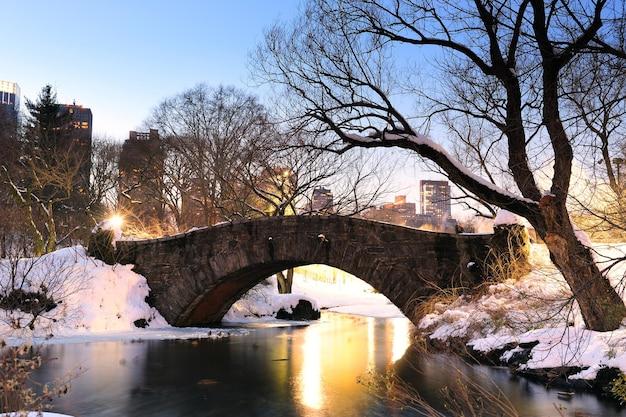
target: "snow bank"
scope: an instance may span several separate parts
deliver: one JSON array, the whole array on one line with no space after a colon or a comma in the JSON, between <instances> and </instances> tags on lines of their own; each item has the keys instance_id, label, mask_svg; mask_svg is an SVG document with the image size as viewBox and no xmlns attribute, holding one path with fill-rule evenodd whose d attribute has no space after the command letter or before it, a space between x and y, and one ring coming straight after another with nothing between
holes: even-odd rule
<instances>
[{"instance_id":1,"label":"snow bank","mask_svg":"<svg viewBox=\"0 0 626 417\"><path fill-rule=\"evenodd\" d=\"M270 278L252 289L233 305L222 321L233 323L264 321L272 321L280 308L285 308L288 312L297 304L298 300L303 299L311 301L315 309L326 309L336 312L383 318L404 317L400 310L385 297L363 281L359 281L348 286L337 284L330 284L306 278L296 271L293 283L292 294L282 295L278 294L275 277Z\"/></svg>"},{"instance_id":2,"label":"snow bank","mask_svg":"<svg viewBox=\"0 0 626 417\"><path fill-rule=\"evenodd\" d=\"M372 287L363 281L359 280L348 285L329 284L300 276L296 272L294 280L293 291L307 296L316 300L320 308L335 312L381 318L397 318L404 317L403 313L383 295L379 293Z\"/></svg>"},{"instance_id":3,"label":"snow bank","mask_svg":"<svg viewBox=\"0 0 626 417\"><path fill-rule=\"evenodd\" d=\"M320 310L315 300L300 294L280 294L270 289L270 285L263 285L260 287L255 287L233 305L224 317L222 321L226 323L245 323L271 321L274 320L276 315L279 310L283 309L291 314L300 300L306 300L310 302L314 310ZM275 289L277 287L271 286Z\"/></svg>"},{"instance_id":4,"label":"snow bank","mask_svg":"<svg viewBox=\"0 0 626 417\"><path fill-rule=\"evenodd\" d=\"M140 335L155 338L161 336L168 338L174 336L185 337L177 332L171 333L172 329L158 311L147 304L145 300L149 293L149 288L144 277L132 271L132 265L108 265L87 255L83 247L77 246L58 250L38 258L21 259L17 263L7 260L0 260L0 286L5 288L13 277L19 282L24 281L23 290L35 292L45 289L57 304L55 308L43 314L36 319L32 330L26 326L32 318L30 314L17 311L0 310L0 336L13 340L36 339L49 339L53 342L60 341L64 338L84 340L89 337L96 338L114 334L132 338ZM139 320L145 320L148 329L139 329L134 323ZM202 329L202 337L218 337L208 334L208 329ZM199 335L198 329L190 329L191 334ZM160 330L152 332L148 330Z\"/></svg>"},{"instance_id":5,"label":"snow bank","mask_svg":"<svg viewBox=\"0 0 626 417\"><path fill-rule=\"evenodd\" d=\"M574 379L594 379L600 367L617 367L626 373L626 326L612 332L595 332L586 329L577 304L570 305L566 304L571 293L564 279L551 263L545 246L534 244L531 248L532 271L519 281L509 281L489 286L487 293L475 298L460 297L449 305L439 305L436 311L425 316L418 326L428 333L430 338L445 342L455 338L461 338L476 351L487 352L505 347L509 343L515 344L533 342L539 342L532 350L530 359L522 368L535 369L569 366L576 366L586 369L570 378ZM626 245L602 246L596 245L594 249L599 263L626 254ZM611 271L609 278L615 286L626 273L626 265L621 265ZM502 359L510 355L512 351L504 351Z\"/></svg>"}]
</instances>

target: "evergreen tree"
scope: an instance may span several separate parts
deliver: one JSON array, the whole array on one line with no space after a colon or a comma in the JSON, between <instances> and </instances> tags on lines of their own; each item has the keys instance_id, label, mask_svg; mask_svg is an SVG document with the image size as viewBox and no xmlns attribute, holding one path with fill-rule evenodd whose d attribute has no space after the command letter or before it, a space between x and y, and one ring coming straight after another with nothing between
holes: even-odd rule
<instances>
[{"instance_id":1,"label":"evergreen tree","mask_svg":"<svg viewBox=\"0 0 626 417\"><path fill-rule=\"evenodd\" d=\"M57 96L51 85L47 85L42 88L36 101L26 100L26 107L28 112L25 141L29 152L33 152L38 153L40 157L53 154L63 137L71 126L70 123L70 115L62 112L62 107L57 101Z\"/></svg>"}]
</instances>

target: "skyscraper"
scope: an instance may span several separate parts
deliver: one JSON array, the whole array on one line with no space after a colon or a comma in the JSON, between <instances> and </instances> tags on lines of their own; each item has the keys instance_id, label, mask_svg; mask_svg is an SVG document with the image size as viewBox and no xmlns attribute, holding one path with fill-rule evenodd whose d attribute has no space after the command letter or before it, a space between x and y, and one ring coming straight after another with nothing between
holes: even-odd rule
<instances>
[{"instance_id":1,"label":"skyscraper","mask_svg":"<svg viewBox=\"0 0 626 417\"><path fill-rule=\"evenodd\" d=\"M129 138L123 144L119 160L119 182L118 204L123 208L130 212L131 217L130 221L135 220L146 227L162 221L164 217L164 211L161 197L165 156L163 145L157 130L151 128L149 132L143 132L129 131Z\"/></svg>"},{"instance_id":2,"label":"skyscraper","mask_svg":"<svg viewBox=\"0 0 626 417\"><path fill-rule=\"evenodd\" d=\"M17 83L8 81L0 80L0 110L1 116L10 118L17 121L20 104L20 89Z\"/></svg>"},{"instance_id":3,"label":"skyscraper","mask_svg":"<svg viewBox=\"0 0 626 417\"><path fill-rule=\"evenodd\" d=\"M331 190L324 187L316 187L313 192L311 203L311 212L318 213L329 214L333 212L333 207L334 203L333 198L333 194Z\"/></svg>"},{"instance_id":4,"label":"skyscraper","mask_svg":"<svg viewBox=\"0 0 626 417\"><path fill-rule=\"evenodd\" d=\"M17 156L17 144L16 146L18 127L18 119L20 100L20 90L18 85L12 82L0 80L0 160L14 160Z\"/></svg>"},{"instance_id":5,"label":"skyscraper","mask_svg":"<svg viewBox=\"0 0 626 417\"><path fill-rule=\"evenodd\" d=\"M448 181L426 180L420 180L420 187L421 209L421 215L426 215L433 216L437 221L442 222L451 217L450 187Z\"/></svg>"},{"instance_id":6,"label":"skyscraper","mask_svg":"<svg viewBox=\"0 0 626 417\"><path fill-rule=\"evenodd\" d=\"M72 159L72 163L78 166L78 176L75 182L75 186L80 194L85 194L89 190L91 165L92 143L92 125L93 117L90 109L76 104L66 104L60 106L61 117L66 117L70 125L63 136L59 138L58 146L65 150Z\"/></svg>"},{"instance_id":7,"label":"skyscraper","mask_svg":"<svg viewBox=\"0 0 626 417\"><path fill-rule=\"evenodd\" d=\"M375 220L393 224L413 226L415 222L416 210L416 203L407 202L406 195L396 195L393 202L388 202L383 204L379 207L372 207L365 211L364 211L362 216L367 219Z\"/></svg>"}]
</instances>

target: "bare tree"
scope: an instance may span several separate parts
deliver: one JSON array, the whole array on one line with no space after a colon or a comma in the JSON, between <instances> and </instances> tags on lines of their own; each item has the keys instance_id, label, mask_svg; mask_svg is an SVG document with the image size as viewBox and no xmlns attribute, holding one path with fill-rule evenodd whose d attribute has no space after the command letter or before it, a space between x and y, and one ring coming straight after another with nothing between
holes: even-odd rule
<instances>
[{"instance_id":1,"label":"bare tree","mask_svg":"<svg viewBox=\"0 0 626 417\"><path fill-rule=\"evenodd\" d=\"M59 153L53 156L48 154L45 159L33 154L22 158L20 168L10 171L6 166L2 166L5 183L9 186L15 202L25 217L29 227L33 242L33 251L36 256L53 251L58 244L57 225L55 213L56 207L71 199L74 186L74 181L79 171L79 166L75 164L73 158L64 153Z\"/></svg>"},{"instance_id":2,"label":"bare tree","mask_svg":"<svg viewBox=\"0 0 626 417\"><path fill-rule=\"evenodd\" d=\"M609 56L581 55L576 60L566 74L569 88L565 93L565 102L568 106L573 131L579 142L589 148L590 152L584 152L582 163L592 168L603 167L603 176L615 194L621 194L622 190L621 178L617 177L622 163L614 160L622 157L626 130L626 60Z\"/></svg>"},{"instance_id":3,"label":"bare tree","mask_svg":"<svg viewBox=\"0 0 626 417\"><path fill-rule=\"evenodd\" d=\"M624 123L626 115L626 61L612 56L599 56L583 55L578 57L566 74L568 89L564 93L564 101L569 128L578 145L575 159L580 172L576 187L571 192L571 212L583 228L597 237L604 239L612 237L623 238L626 227L624 220L625 208L623 171L625 163L626 127Z\"/></svg>"},{"instance_id":4,"label":"bare tree","mask_svg":"<svg viewBox=\"0 0 626 417\"><path fill-rule=\"evenodd\" d=\"M312 205L312 197L315 190L321 187L332 187L332 204L323 208L322 212L346 215L354 215L373 205L388 188L388 171L385 175L380 168L384 160L374 160L356 152L349 156L326 152L311 145L313 140L305 141L299 134L287 135L275 131L249 146L243 153L241 169L236 171L230 181L223 182L231 188L229 194L231 199L223 209L222 214L227 219L317 214ZM290 293L293 280L293 269L289 269L286 274L281 272L276 275L280 293Z\"/></svg>"},{"instance_id":5,"label":"bare tree","mask_svg":"<svg viewBox=\"0 0 626 417\"><path fill-rule=\"evenodd\" d=\"M438 165L454 183L488 203L511 211L527 219L547 245L553 261L568 283L579 305L586 325L591 329L605 331L617 328L626 314L624 303L595 263L589 248L579 240L570 219L567 203L576 143L566 129L561 113L564 72L581 54L626 58L618 27L624 23L623 3L600 0L586 2L557 0L545 5L543 0L490 1L410 0L312 0L302 18L289 28L275 26L268 33L254 60L258 74L266 80L283 86L290 96L289 105L303 127L332 135L326 147L342 153L353 147L398 147L413 151ZM403 55L395 52L394 47L406 54L424 47L434 47L453 63L438 74L446 80L459 79L465 88L449 90L442 96L433 95L442 105L441 112L464 114L489 123L505 137L508 168L517 190L494 185L483 177L472 172L437 143L418 131L410 114L397 104L403 91L398 89L394 69ZM541 187L533 173L550 162L552 173L547 190Z\"/></svg>"},{"instance_id":6,"label":"bare tree","mask_svg":"<svg viewBox=\"0 0 626 417\"><path fill-rule=\"evenodd\" d=\"M155 108L147 124L157 128L166 139L170 152L179 155L170 159L170 163L183 164L186 172L192 175L184 183L172 177L168 179L181 188L178 192L179 196L168 196L181 199L177 204L182 204L184 200L199 208L199 217L190 223L196 226L211 225L224 219L220 216L221 207L225 206L234 175L241 167L241 157L245 150L262 138L271 128L266 112L255 97L232 87L211 88L205 85L200 85L176 96L166 99ZM185 226L189 225L187 219L181 219ZM167 203L173 205L173 200Z\"/></svg>"},{"instance_id":7,"label":"bare tree","mask_svg":"<svg viewBox=\"0 0 626 417\"><path fill-rule=\"evenodd\" d=\"M89 195L89 201L87 205L87 210L94 221L105 212L111 210L116 205L116 191L119 181L119 177L118 164L121 147L119 143L113 140L106 138L97 138L93 141L92 152L91 177Z\"/></svg>"}]
</instances>

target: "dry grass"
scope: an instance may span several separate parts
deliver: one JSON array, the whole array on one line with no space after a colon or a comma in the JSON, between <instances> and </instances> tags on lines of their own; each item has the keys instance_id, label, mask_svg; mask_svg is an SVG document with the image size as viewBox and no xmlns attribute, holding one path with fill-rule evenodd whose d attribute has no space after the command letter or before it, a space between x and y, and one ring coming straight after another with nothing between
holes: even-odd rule
<instances>
[{"instance_id":1,"label":"dry grass","mask_svg":"<svg viewBox=\"0 0 626 417\"><path fill-rule=\"evenodd\" d=\"M8 347L0 340L0 413L9 413L13 416L18 417L26 416L28 412L41 412L49 408L53 399L65 395L69 390L69 382L72 378L69 374L65 379L46 384L42 384L32 379L32 373L42 366L42 358L34 348L26 344L16 347Z\"/></svg>"},{"instance_id":2,"label":"dry grass","mask_svg":"<svg viewBox=\"0 0 626 417\"><path fill-rule=\"evenodd\" d=\"M462 294L462 288L455 288L445 289L439 288L436 293L426 298L419 299L414 300L413 318L413 322L417 323L425 316L432 313L440 313L456 301Z\"/></svg>"},{"instance_id":3,"label":"dry grass","mask_svg":"<svg viewBox=\"0 0 626 417\"><path fill-rule=\"evenodd\" d=\"M436 408L424 399L417 388L402 379L391 370L384 373L371 373L365 378L359 379L360 383L366 386L371 393L393 407L399 409L411 411L420 416L431 417L519 417L519 413L513 404L493 381L486 385L482 385L459 369L455 369L456 374L451 384L443 387L440 391L440 409Z\"/></svg>"}]
</instances>

